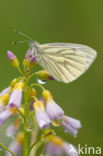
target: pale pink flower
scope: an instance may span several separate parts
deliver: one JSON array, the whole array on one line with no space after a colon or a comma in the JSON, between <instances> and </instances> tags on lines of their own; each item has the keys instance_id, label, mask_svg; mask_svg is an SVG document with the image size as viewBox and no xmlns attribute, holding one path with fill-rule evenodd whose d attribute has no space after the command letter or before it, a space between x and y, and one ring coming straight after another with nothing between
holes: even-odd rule
<instances>
[{"instance_id":1,"label":"pale pink flower","mask_svg":"<svg viewBox=\"0 0 103 156\"><path fill-rule=\"evenodd\" d=\"M8 148L17 156L19 156L23 146L24 138L24 134L23 133L19 133L16 137L16 139L10 144ZM12 156L12 154L11 153L7 151L6 154L6 156Z\"/></svg>"},{"instance_id":2,"label":"pale pink flower","mask_svg":"<svg viewBox=\"0 0 103 156\"><path fill-rule=\"evenodd\" d=\"M77 135L79 127L80 128L81 128L81 124L80 121L71 117L65 116L63 116L61 123L62 127L69 133L73 134L75 137Z\"/></svg>"},{"instance_id":3,"label":"pale pink flower","mask_svg":"<svg viewBox=\"0 0 103 156\"><path fill-rule=\"evenodd\" d=\"M17 110L17 109L13 107L9 107L9 108L5 110L1 113L0 114L0 126L11 116L16 114Z\"/></svg>"},{"instance_id":4,"label":"pale pink flower","mask_svg":"<svg viewBox=\"0 0 103 156\"><path fill-rule=\"evenodd\" d=\"M49 128L49 125L51 121L50 120L46 112L45 111L44 105L42 101L38 101L34 103L34 109L35 111L38 124L41 129L45 128Z\"/></svg>"}]
</instances>

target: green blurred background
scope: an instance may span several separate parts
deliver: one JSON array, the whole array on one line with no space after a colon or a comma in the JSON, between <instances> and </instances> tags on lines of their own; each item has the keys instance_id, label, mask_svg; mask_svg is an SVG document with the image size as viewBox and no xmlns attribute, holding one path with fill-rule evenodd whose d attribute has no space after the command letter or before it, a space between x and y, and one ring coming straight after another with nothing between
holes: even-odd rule
<instances>
[{"instance_id":1,"label":"green blurred background","mask_svg":"<svg viewBox=\"0 0 103 156\"><path fill-rule=\"evenodd\" d=\"M12 31L16 28L25 33L29 35L35 40L41 43L56 42L66 42L79 43L87 45L92 47L97 50L98 56L96 60L89 70L85 74L75 81L69 84L59 83L61 82L49 81L45 86L51 91L54 96L55 101L62 107L67 115L80 119L82 123L82 127L80 130L77 138L74 138L68 134L64 132L62 128L56 128L57 134L62 137L67 141L77 146L78 144L90 146L103 146L103 88L103 0L77 0L79 1L74 0L70 1L70 0L14 0L0 0L0 90L8 86L9 82L18 75L17 71L13 68L12 68L7 59L6 52L8 49L13 51L17 56L22 64L22 60L28 47L28 44L16 45L11 45L12 41L23 40L23 38ZM13 120L9 119L0 129L0 141L7 145L13 140L7 138L5 134L6 129L9 124ZM0 150L0 156L4 156L4 150Z\"/></svg>"}]
</instances>

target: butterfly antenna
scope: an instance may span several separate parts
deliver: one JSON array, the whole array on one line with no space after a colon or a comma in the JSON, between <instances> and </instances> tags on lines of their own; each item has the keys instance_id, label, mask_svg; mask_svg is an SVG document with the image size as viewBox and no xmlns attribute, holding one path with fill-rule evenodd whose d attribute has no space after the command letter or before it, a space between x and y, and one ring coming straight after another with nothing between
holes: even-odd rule
<instances>
[{"instance_id":1,"label":"butterfly antenna","mask_svg":"<svg viewBox=\"0 0 103 156\"><path fill-rule=\"evenodd\" d=\"M15 44L20 44L28 42L26 43L29 43L31 41L29 40L25 41L13 41L12 44L17 45Z\"/></svg>"},{"instance_id":2,"label":"butterfly antenna","mask_svg":"<svg viewBox=\"0 0 103 156\"><path fill-rule=\"evenodd\" d=\"M24 37L30 40L31 41L33 41L33 39L29 36L21 32L16 29L14 31L18 34L19 34Z\"/></svg>"}]
</instances>

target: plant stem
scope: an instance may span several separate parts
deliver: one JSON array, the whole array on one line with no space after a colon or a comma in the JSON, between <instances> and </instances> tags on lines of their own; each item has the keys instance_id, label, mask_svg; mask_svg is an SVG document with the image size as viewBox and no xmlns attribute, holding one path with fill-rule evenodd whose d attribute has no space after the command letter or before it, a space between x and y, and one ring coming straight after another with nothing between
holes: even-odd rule
<instances>
[{"instance_id":1,"label":"plant stem","mask_svg":"<svg viewBox=\"0 0 103 156\"><path fill-rule=\"evenodd\" d=\"M34 142L34 140L35 142L38 136L39 128L36 121L36 119L33 115L34 127L32 131L31 140L31 146ZM30 155L31 156L36 156L36 147L35 147L31 150Z\"/></svg>"},{"instance_id":2,"label":"plant stem","mask_svg":"<svg viewBox=\"0 0 103 156\"><path fill-rule=\"evenodd\" d=\"M50 135L54 133L51 131L47 132L47 133L43 135L34 142L31 146L28 151L29 154L30 152L34 146L38 143L43 139L44 139Z\"/></svg>"},{"instance_id":3,"label":"plant stem","mask_svg":"<svg viewBox=\"0 0 103 156\"><path fill-rule=\"evenodd\" d=\"M21 115L24 120L25 118L25 117L23 113L18 109L19 110L17 110L20 115Z\"/></svg>"},{"instance_id":4,"label":"plant stem","mask_svg":"<svg viewBox=\"0 0 103 156\"><path fill-rule=\"evenodd\" d=\"M19 73L23 76L23 74L20 68L18 67L17 69Z\"/></svg>"},{"instance_id":5,"label":"plant stem","mask_svg":"<svg viewBox=\"0 0 103 156\"><path fill-rule=\"evenodd\" d=\"M25 83L25 87L24 96L25 100L24 113L25 118L24 119L24 150L23 155L25 156L29 156L28 152L29 144L29 120L28 122L29 116L29 109L28 96L28 90L29 92L28 83L28 78L27 78Z\"/></svg>"},{"instance_id":6,"label":"plant stem","mask_svg":"<svg viewBox=\"0 0 103 156\"><path fill-rule=\"evenodd\" d=\"M45 89L42 85L38 83L35 83L31 85L31 87L35 86L39 86L44 92Z\"/></svg>"},{"instance_id":7,"label":"plant stem","mask_svg":"<svg viewBox=\"0 0 103 156\"><path fill-rule=\"evenodd\" d=\"M12 156L16 156L11 150L1 143L0 142L0 146L12 154Z\"/></svg>"},{"instance_id":8,"label":"plant stem","mask_svg":"<svg viewBox=\"0 0 103 156\"><path fill-rule=\"evenodd\" d=\"M30 79L37 74L35 73L33 73L30 77Z\"/></svg>"},{"instance_id":9,"label":"plant stem","mask_svg":"<svg viewBox=\"0 0 103 156\"><path fill-rule=\"evenodd\" d=\"M42 139L40 138L38 139L33 143L29 149L28 153L30 153L30 152L35 145Z\"/></svg>"}]
</instances>

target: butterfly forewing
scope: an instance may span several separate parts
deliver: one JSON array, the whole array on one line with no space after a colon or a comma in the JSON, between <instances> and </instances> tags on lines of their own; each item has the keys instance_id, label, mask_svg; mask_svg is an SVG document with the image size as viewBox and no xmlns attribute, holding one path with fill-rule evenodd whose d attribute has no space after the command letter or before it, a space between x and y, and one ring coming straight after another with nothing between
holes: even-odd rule
<instances>
[{"instance_id":1,"label":"butterfly forewing","mask_svg":"<svg viewBox=\"0 0 103 156\"><path fill-rule=\"evenodd\" d=\"M76 79L88 69L88 68L94 60L96 56L96 51L93 49L87 46L77 44L59 43L51 43L49 44L44 44L40 45L40 55L38 63L51 75L57 80L60 81L64 81L62 82L68 83Z\"/></svg>"}]
</instances>

